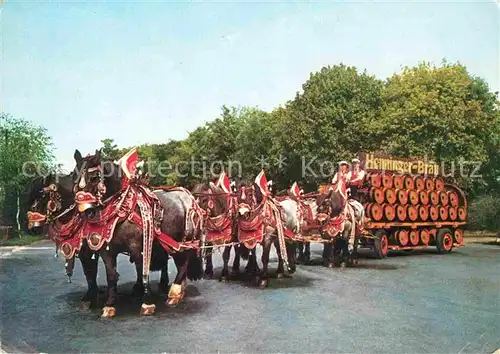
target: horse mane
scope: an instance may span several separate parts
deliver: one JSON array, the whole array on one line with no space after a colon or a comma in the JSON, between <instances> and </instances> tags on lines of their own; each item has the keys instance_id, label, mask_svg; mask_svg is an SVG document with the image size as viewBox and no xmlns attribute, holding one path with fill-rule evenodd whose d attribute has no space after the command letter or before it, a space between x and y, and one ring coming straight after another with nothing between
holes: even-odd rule
<instances>
[{"instance_id":1,"label":"horse mane","mask_svg":"<svg viewBox=\"0 0 500 354\"><path fill-rule=\"evenodd\" d=\"M26 199L25 197L26 204L29 208L35 199L41 197L42 193L41 191L45 186L45 177L41 176L37 176L30 180L27 185L25 189L25 191Z\"/></svg>"}]
</instances>

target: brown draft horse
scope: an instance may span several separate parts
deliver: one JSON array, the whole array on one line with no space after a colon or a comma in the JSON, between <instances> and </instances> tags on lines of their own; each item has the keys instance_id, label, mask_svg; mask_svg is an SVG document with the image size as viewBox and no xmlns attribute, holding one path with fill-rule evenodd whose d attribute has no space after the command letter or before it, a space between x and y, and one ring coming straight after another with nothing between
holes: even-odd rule
<instances>
[{"instance_id":1,"label":"brown draft horse","mask_svg":"<svg viewBox=\"0 0 500 354\"><path fill-rule=\"evenodd\" d=\"M121 168L113 163L102 163L99 150L95 154L84 158L77 149L74 155L76 163L74 174L74 190L77 203L80 192L94 200L80 205L80 214L89 221L99 218L101 211L116 197L121 195L123 178ZM115 305L117 298L117 289L118 275L116 268L117 254L124 253L130 254L131 261L135 263L138 270L143 271L143 233L141 227L127 218L118 222L109 242L98 249L106 267L107 281L107 297L102 317L112 317L116 315ZM201 225L188 224L188 216L193 198L187 191L179 191L155 191L155 195L159 200L163 210L159 227L162 233L168 235L177 242L181 243L187 240L199 240L201 232ZM199 280L202 276L202 264L195 249L189 249L172 253L178 272L169 292L167 304L171 306L177 305L183 298L187 278L191 280ZM151 271L164 269L168 261L168 254L155 238L152 248ZM149 279L143 279L144 287L143 303L140 314L149 315L154 313L155 307L151 302L149 284ZM156 221L158 216L154 215Z\"/></svg>"},{"instance_id":2,"label":"brown draft horse","mask_svg":"<svg viewBox=\"0 0 500 354\"><path fill-rule=\"evenodd\" d=\"M235 197L221 188L217 186L212 182L196 185L192 191L202 209L206 211L205 226L205 242L208 247L205 253L205 260L206 264L205 271L205 276L209 278L213 278L213 261L212 263L213 247L224 244L230 244L224 247L223 255L223 268L221 276L219 280L222 282L229 280L230 276L239 274L240 270L240 257L242 256L248 260L248 250L240 244L233 244L237 242L236 203ZM232 275L229 271L229 263L231 250L234 245L235 255L232 268Z\"/></svg>"},{"instance_id":3,"label":"brown draft horse","mask_svg":"<svg viewBox=\"0 0 500 354\"><path fill-rule=\"evenodd\" d=\"M257 243L261 243L263 249L261 261L262 261L262 270L258 276L259 280L259 286L264 289L268 284L268 268L271 245L274 245L277 251L279 261L277 272L277 276L279 279L284 277L284 261L281 252L278 238L277 229L280 225L272 225L271 219L273 215L266 215L266 200L256 184L242 180L238 183L237 190L238 214L238 235L239 241L250 246L250 255L249 270L257 274L258 270L256 259L256 247ZM295 256L295 242L286 242L286 252L289 264L289 273L292 274L296 271ZM285 208L286 217L285 215L284 226L294 231L298 230L297 220L296 219L297 211L289 211Z\"/></svg>"},{"instance_id":4,"label":"brown draft horse","mask_svg":"<svg viewBox=\"0 0 500 354\"><path fill-rule=\"evenodd\" d=\"M348 216L343 223L334 223L341 219L347 203L340 193L331 189L325 193L321 193L316 200L318 214L317 218L321 226L320 233L323 238L332 240L332 242L328 242L324 244L323 259L325 266L332 268L338 264L343 269L346 264L351 265L356 262L357 250L356 244L357 238L354 241L354 248L351 253L349 243L352 229L357 227Z\"/></svg>"}]
</instances>

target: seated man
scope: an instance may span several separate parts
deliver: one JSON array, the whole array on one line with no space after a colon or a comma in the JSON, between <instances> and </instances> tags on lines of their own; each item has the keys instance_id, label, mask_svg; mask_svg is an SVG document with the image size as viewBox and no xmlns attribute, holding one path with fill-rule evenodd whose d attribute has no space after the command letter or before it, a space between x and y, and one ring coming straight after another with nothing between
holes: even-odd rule
<instances>
[{"instance_id":1,"label":"seated man","mask_svg":"<svg viewBox=\"0 0 500 354\"><path fill-rule=\"evenodd\" d=\"M350 197L353 199L358 200L358 190L362 185L364 181L365 175L365 171L360 168L360 160L356 158L352 160L352 170L348 172L347 177L348 182L348 186L350 190Z\"/></svg>"},{"instance_id":2,"label":"seated man","mask_svg":"<svg viewBox=\"0 0 500 354\"><path fill-rule=\"evenodd\" d=\"M349 168L348 162L344 161L340 161L339 164L339 170L334 176L331 182L331 186L330 189L332 189L337 192L338 192L343 196L346 201L348 197L346 189L348 184L349 184L348 175L348 166Z\"/></svg>"}]
</instances>

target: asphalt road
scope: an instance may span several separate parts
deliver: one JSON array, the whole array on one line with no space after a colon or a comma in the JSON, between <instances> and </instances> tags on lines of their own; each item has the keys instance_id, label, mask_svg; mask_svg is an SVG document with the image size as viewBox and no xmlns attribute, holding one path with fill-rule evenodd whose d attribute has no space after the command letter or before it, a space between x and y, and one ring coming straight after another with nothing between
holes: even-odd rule
<instances>
[{"instance_id":1,"label":"asphalt road","mask_svg":"<svg viewBox=\"0 0 500 354\"><path fill-rule=\"evenodd\" d=\"M214 279L190 284L183 304L173 310L163 305L164 296L157 296L157 309L155 317L139 317L140 302L130 295L136 271L124 256L119 259L118 269L120 276L117 317L111 320L100 320L100 308L85 313L79 309L79 301L87 288L79 262L76 267L73 282L69 284L64 274L62 258L54 259L54 249L50 243L27 248L1 251L1 331L2 347L31 352L262 352L427 353L491 353L500 347L500 246L469 245L446 255L439 255L433 250L399 254L383 260L362 259L358 267L344 270L324 268L318 265L301 266L291 279L271 279L268 289L260 290L242 281L223 284ZM104 266L100 262L99 284L105 286ZM313 257L319 260L321 249L313 246ZM157 273L152 276L156 284L159 277ZM220 265L220 257L216 256L216 265ZM170 269L173 280L173 263Z\"/></svg>"}]
</instances>

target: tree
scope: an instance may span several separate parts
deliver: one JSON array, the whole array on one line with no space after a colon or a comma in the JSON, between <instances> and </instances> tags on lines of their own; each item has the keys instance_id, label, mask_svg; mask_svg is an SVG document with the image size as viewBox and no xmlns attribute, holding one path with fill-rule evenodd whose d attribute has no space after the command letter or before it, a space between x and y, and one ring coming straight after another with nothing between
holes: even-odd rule
<instances>
[{"instance_id":1,"label":"tree","mask_svg":"<svg viewBox=\"0 0 500 354\"><path fill-rule=\"evenodd\" d=\"M16 234L20 228L21 211L22 207L21 199L24 190L29 180L38 174L43 174L53 166L52 142L45 128L33 124L26 120L14 118L4 113L0 113L0 187L3 191L4 196L2 212L2 223L13 226Z\"/></svg>"},{"instance_id":2,"label":"tree","mask_svg":"<svg viewBox=\"0 0 500 354\"><path fill-rule=\"evenodd\" d=\"M289 168L285 172L291 179L313 184L325 181L333 173L332 169L338 160L351 157L358 152L364 150L371 150L378 146L378 142L374 139L369 127L377 119L380 102L380 94L382 86L382 82L365 72L359 73L355 67L350 67L342 64L323 68L318 72L310 75L309 79L303 86L303 94L297 93L296 97L283 108L277 110L273 113L278 121L276 133L282 151L286 156ZM303 168L310 165L310 169Z\"/></svg>"},{"instance_id":3,"label":"tree","mask_svg":"<svg viewBox=\"0 0 500 354\"><path fill-rule=\"evenodd\" d=\"M401 74L395 74L388 80L382 93L383 104L380 119L373 122L371 127L381 141L380 149L388 154L403 157L427 157L450 166L460 160L483 163L488 162L490 154L498 154L499 128L498 102L495 94L490 93L485 81L470 76L465 67L459 64L449 64L445 62L439 67L423 62L412 68L405 67ZM472 187L470 179L460 179L458 167L455 172L456 180L470 191Z\"/></svg>"},{"instance_id":4,"label":"tree","mask_svg":"<svg viewBox=\"0 0 500 354\"><path fill-rule=\"evenodd\" d=\"M111 161L119 159L121 156L121 152L116 144L114 144L114 139L107 138L100 141L103 143L102 150L103 158L107 160L111 160Z\"/></svg>"}]
</instances>

